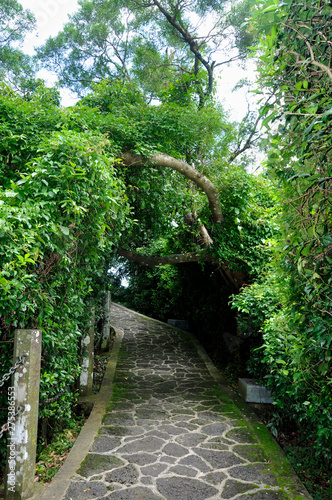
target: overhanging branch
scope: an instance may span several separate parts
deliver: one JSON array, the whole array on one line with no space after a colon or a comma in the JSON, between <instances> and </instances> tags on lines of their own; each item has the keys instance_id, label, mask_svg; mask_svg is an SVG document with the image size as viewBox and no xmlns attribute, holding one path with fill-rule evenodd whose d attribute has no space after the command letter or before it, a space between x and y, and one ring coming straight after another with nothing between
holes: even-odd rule
<instances>
[{"instance_id":1,"label":"overhanging branch","mask_svg":"<svg viewBox=\"0 0 332 500\"><path fill-rule=\"evenodd\" d=\"M244 283L246 277L244 273L231 271L227 262L223 263L208 254L203 255L199 253L191 252L179 254L171 254L167 256L152 256L142 255L132 251L119 247L118 250L118 255L126 258L137 263L138 264L145 267L151 267L167 265L174 265L187 263L204 262L213 262L217 265L221 275L228 285L231 285L235 290L239 290Z\"/></svg>"},{"instance_id":2,"label":"overhanging branch","mask_svg":"<svg viewBox=\"0 0 332 500\"><path fill-rule=\"evenodd\" d=\"M212 213L214 222L219 224L224 221L223 213L222 213L218 191L211 181L197 170L184 161L172 157L166 154L161 153L157 153L148 159L145 159L141 156L130 153L126 153L121 157L126 166L137 165L154 165L156 164L160 166L170 168L177 171L191 180L204 191L208 199L211 212Z\"/></svg>"},{"instance_id":3,"label":"overhanging branch","mask_svg":"<svg viewBox=\"0 0 332 500\"><path fill-rule=\"evenodd\" d=\"M190 252L181 254L172 254L165 256L159 256L161 257L142 255L137 253L120 247L118 250L118 255L129 259L143 266L155 267L154 266L170 265L187 263L194 262L207 261L211 261L215 260L210 256L206 255L203 256L194 252Z\"/></svg>"}]
</instances>

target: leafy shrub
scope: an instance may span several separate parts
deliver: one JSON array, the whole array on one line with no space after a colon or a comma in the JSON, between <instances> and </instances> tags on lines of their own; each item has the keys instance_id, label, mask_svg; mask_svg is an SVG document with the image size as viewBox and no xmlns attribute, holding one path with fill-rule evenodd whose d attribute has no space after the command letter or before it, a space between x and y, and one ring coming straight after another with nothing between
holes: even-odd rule
<instances>
[{"instance_id":1,"label":"leafy shrub","mask_svg":"<svg viewBox=\"0 0 332 500\"><path fill-rule=\"evenodd\" d=\"M249 286L243 288L238 295L233 295L231 299L231 307L237 310L236 321L237 319L237 331L240 336L248 340L250 352L247 368L254 376L261 379L267 372L267 367L263 360L261 349L263 342L263 331L265 322L269 320L281 307L281 286L278 280L278 276L271 272L266 274Z\"/></svg>"},{"instance_id":2,"label":"leafy shrub","mask_svg":"<svg viewBox=\"0 0 332 500\"><path fill-rule=\"evenodd\" d=\"M69 111L58 108L42 97L34 96L28 103L4 87L0 95L0 136L1 140L0 193L0 298L1 340L5 341L1 356L3 372L8 371L12 354L12 341L15 328L40 328L43 334L40 397L40 419L54 428L60 427L70 421L77 396L75 387L81 364L80 340L90 321L90 309L102 300L102 292L105 287L105 268L126 218L127 209L123 185L116 173L111 142L98 132L79 128L75 119L75 131L67 128ZM6 391L1 394L0 406L6 406ZM46 404L47 399L59 398Z\"/></svg>"}]
</instances>

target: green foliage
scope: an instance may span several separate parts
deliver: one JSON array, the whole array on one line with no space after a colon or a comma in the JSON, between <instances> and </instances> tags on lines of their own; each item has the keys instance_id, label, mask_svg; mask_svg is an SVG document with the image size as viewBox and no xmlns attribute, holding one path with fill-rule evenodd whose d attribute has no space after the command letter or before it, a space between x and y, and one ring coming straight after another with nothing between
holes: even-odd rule
<instances>
[{"instance_id":1,"label":"green foliage","mask_svg":"<svg viewBox=\"0 0 332 500\"><path fill-rule=\"evenodd\" d=\"M54 436L51 444L43 448L43 443L39 444L37 451L36 476L40 482L49 482L59 469L71 448L74 444L76 438L85 422L85 417L70 421L66 430L61 431Z\"/></svg>"},{"instance_id":2,"label":"green foliage","mask_svg":"<svg viewBox=\"0 0 332 500\"><path fill-rule=\"evenodd\" d=\"M312 496L313 500L329 500L332 495L332 485L331 470L328 464L323 462L312 454L312 447L308 445L308 441L304 440L297 446L287 446L285 453L292 465L295 471L301 480L305 485L307 489Z\"/></svg>"},{"instance_id":3,"label":"green foliage","mask_svg":"<svg viewBox=\"0 0 332 500\"><path fill-rule=\"evenodd\" d=\"M262 335L265 323L280 310L283 293L282 285L279 281L280 277L272 272L261 275L258 280L253 283L249 286L242 289L240 294L232 295L231 307L237 310L237 329L242 338L246 338L249 342L250 348L250 357L247 364L248 371L256 378L261 379L269 372L262 355L262 347L264 344Z\"/></svg>"},{"instance_id":4,"label":"green foliage","mask_svg":"<svg viewBox=\"0 0 332 500\"><path fill-rule=\"evenodd\" d=\"M332 103L331 92L331 43L329 39L331 30L331 7L328 1L306 2L300 3L288 0L284 2L270 1L254 11L253 27L260 37L256 53L260 61L260 86L258 92L270 93L270 101L260 110L269 133L265 145L268 151L267 168L270 176L278 181L280 187L279 196L283 206L279 221L282 230L275 250L282 257L275 260L271 271L281 285L280 306L263 324L263 361L268 368L267 383L271 388L281 415L296 422L308 439L312 439L315 456L331 461L332 437L331 407L332 395L331 386L332 366L331 362L332 248L331 221L331 122L329 118ZM265 307L268 307L268 297L264 296ZM245 304L246 296L239 302Z\"/></svg>"},{"instance_id":5,"label":"green foliage","mask_svg":"<svg viewBox=\"0 0 332 500\"><path fill-rule=\"evenodd\" d=\"M126 225L127 204L122 181L117 177L111 142L97 131L81 127L70 110L61 110L52 103L54 95L50 91L48 100L44 91L34 94L27 103L6 87L1 90L0 101L1 116L0 125L1 146L0 191L0 293L1 341L11 341L15 328L41 328L43 335L42 364L40 395L40 417L55 427L71 420L72 408L77 396L75 386L80 370L80 339L90 321L90 308L102 300L101 292L107 284L102 285L104 269L122 228ZM2 366L6 372L11 356L10 343L6 343L1 355L5 360ZM60 398L46 404L47 400L60 394ZM71 121L75 123L75 131L67 127ZM1 407L5 403L6 393L2 394Z\"/></svg>"},{"instance_id":6,"label":"green foliage","mask_svg":"<svg viewBox=\"0 0 332 500\"><path fill-rule=\"evenodd\" d=\"M61 85L68 85L80 94L93 83L99 82L103 79L118 79L122 81L136 81L149 101L153 99L161 99L165 92L172 94L172 99L185 104L185 100L190 100L194 97L202 103L213 91L213 69L229 60L243 59L247 51L245 40L251 37L242 26L249 4L248 0L237 2L237 8L229 9L228 2L186 2L176 3L165 0L157 2L142 3L134 0L92 0L79 3L79 9L56 37L48 39L44 47L38 50L38 60L51 69L57 71ZM211 16L215 18L211 29ZM207 36L201 34L209 32Z\"/></svg>"},{"instance_id":7,"label":"green foliage","mask_svg":"<svg viewBox=\"0 0 332 500\"><path fill-rule=\"evenodd\" d=\"M278 208L275 202L274 185L261 176L248 174L242 167L233 166L224 171L220 181L222 197L221 199L225 222L222 229L218 235L215 247L216 256L220 259L229 262L232 269L243 272L252 278L259 276L271 256L271 241L277 230L275 219Z\"/></svg>"}]
</instances>

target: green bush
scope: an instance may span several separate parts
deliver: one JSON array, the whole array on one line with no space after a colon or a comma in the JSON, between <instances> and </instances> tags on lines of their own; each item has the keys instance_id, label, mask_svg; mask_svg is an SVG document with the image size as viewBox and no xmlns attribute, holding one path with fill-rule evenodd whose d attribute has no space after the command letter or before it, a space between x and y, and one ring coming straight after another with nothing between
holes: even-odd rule
<instances>
[{"instance_id":1,"label":"green bush","mask_svg":"<svg viewBox=\"0 0 332 500\"><path fill-rule=\"evenodd\" d=\"M0 94L0 242L0 294L1 338L4 348L1 353L2 372L8 371L12 354L12 341L15 328L40 328L43 334L40 397L40 418L55 429L70 421L77 396L75 387L81 364L80 340L90 321L90 307L100 304L106 284L105 269L126 219L127 207L123 184L116 174L112 143L97 131L86 130L86 125L79 130L78 121L73 119L75 131L68 128L70 110L62 110L48 101L43 92L40 100L36 94L28 103L7 88L2 88ZM6 390L1 395L0 406L6 406ZM45 404L44 401L61 393L56 401Z\"/></svg>"}]
</instances>

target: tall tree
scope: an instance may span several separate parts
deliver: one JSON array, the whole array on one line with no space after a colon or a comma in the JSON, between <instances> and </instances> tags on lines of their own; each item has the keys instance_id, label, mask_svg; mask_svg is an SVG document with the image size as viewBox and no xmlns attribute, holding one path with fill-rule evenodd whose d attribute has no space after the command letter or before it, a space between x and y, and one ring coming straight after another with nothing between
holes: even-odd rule
<instances>
[{"instance_id":1,"label":"tall tree","mask_svg":"<svg viewBox=\"0 0 332 500\"><path fill-rule=\"evenodd\" d=\"M239 1L235 9L230 6L230 2L169 0L122 0L81 0L79 10L55 38L50 38L44 47L39 50L38 55L49 67L57 71L62 84L69 85L79 92L104 78L118 78L138 81L141 87L150 98L156 97L161 98L163 90L171 85L196 94L202 103L213 92L214 72L216 68L231 61L243 58L247 51L248 33L240 27L248 10L248 0Z\"/></svg>"}]
</instances>

